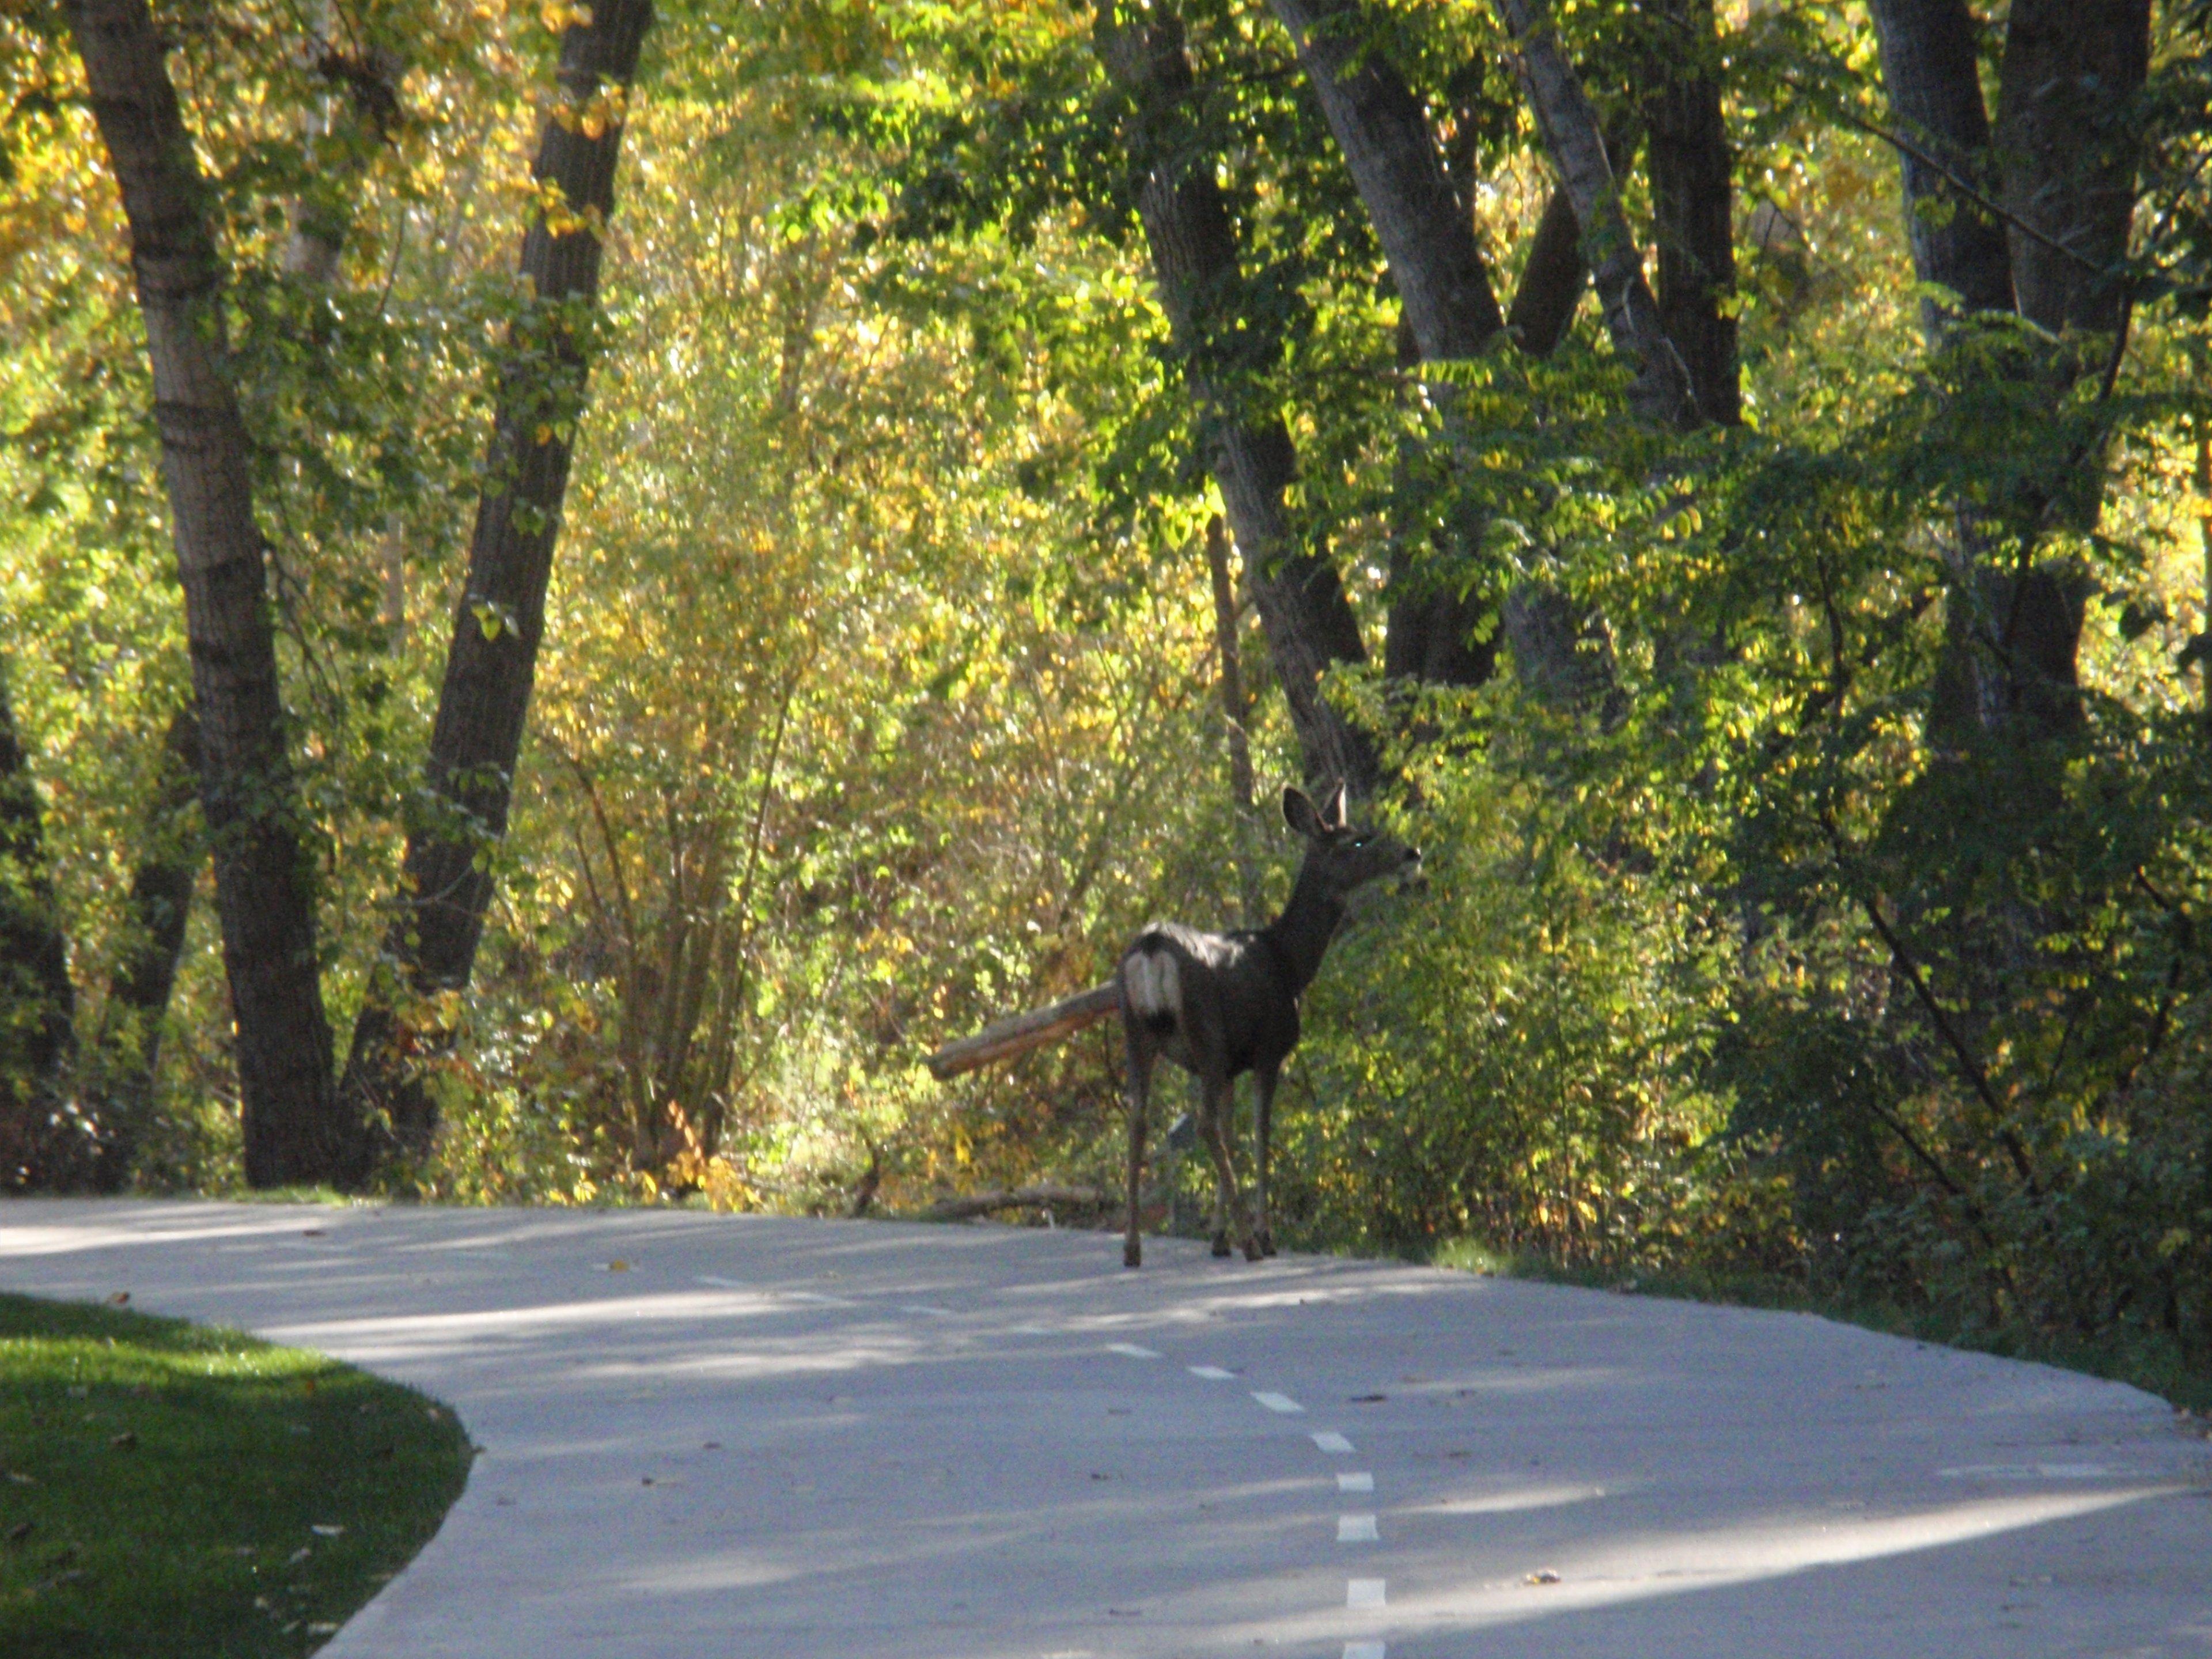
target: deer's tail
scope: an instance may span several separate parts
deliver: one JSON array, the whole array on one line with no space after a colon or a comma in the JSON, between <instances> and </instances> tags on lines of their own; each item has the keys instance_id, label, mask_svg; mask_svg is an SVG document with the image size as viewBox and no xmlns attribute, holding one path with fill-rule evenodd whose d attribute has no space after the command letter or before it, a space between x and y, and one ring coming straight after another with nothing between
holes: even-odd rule
<instances>
[{"instance_id":1,"label":"deer's tail","mask_svg":"<svg viewBox=\"0 0 2212 1659\"><path fill-rule=\"evenodd\" d=\"M1163 1036L1174 1030L1181 1019L1182 997L1178 958L1173 951L1149 938L1140 938L1121 961L1121 975L1125 1003L1133 1018L1156 1035Z\"/></svg>"}]
</instances>

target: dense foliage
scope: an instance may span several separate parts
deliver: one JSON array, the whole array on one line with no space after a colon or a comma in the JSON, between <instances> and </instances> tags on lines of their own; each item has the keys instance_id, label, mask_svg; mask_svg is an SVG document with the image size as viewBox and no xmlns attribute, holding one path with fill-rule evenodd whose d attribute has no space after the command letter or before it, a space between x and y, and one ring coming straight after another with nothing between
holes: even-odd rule
<instances>
[{"instance_id":1,"label":"dense foliage","mask_svg":"<svg viewBox=\"0 0 2212 1659\"><path fill-rule=\"evenodd\" d=\"M2206 398L2208 17L2201 3L2152 15L2148 74L2083 129L2082 153L2130 157L2132 218L2091 298L2118 295L2119 327L2043 326L2023 312L1966 313L1917 265L1937 231L2002 204L1900 196L1899 155L1927 149L1886 85L1864 5L1722 8L1686 62L1666 55L1693 5L1591 3L1558 18L1667 301L1656 88L1700 76L1719 90L1742 418L1677 428L1632 417L1617 336L1587 302L1556 349L1409 366L1399 282L1290 35L1250 0L1192 0L1177 24L1194 84L1164 137L1099 63L1093 9L1056 3L673 7L659 14L629 118L516 801L472 982L425 993L420 1055L441 1127L428 1151L387 1160L383 1185L441 1197L916 1209L934 1195L1045 1175L1108 1185L1119 1153L1114 1045L1098 1034L945 1088L920 1056L994 1015L1097 983L1149 915L1233 921L1280 896L1289 838L1238 799L1203 526L1220 509L1208 445L1223 420L1280 421L1298 454L1287 506L1298 548L1333 564L1370 642L1327 694L1382 750L1377 804L1427 854L1428 882L1363 910L1311 997L1291 1066L1278 1218L1306 1241L1425 1250L1451 1237L1609 1269L1755 1270L1961 1331L2212 1358L2212 410ZM234 1L162 9L173 68L211 185L313 852L325 998L343 1030L387 950L403 833L438 809L420 781L451 618L508 625L460 592L514 250L562 8L328 8L331 52L303 51L298 17ZM33 6L0 23L0 665L26 762L8 799L9 939L51 918L66 943L74 1035L54 1086L28 1059L55 997L24 954L7 963L12 1179L64 1186L90 1176L132 1054L159 1060L129 1179L219 1188L240 1177L222 948L208 903L194 904L173 999L151 1030L113 1012L146 927L133 872L190 835L155 813L173 718L191 696L128 247L61 17ZM1396 0L1344 13L1413 91L1502 298L1526 277L1555 168L1487 7ZM1240 262L1196 324L1171 326L1140 212L1146 149L1199 159L1224 203ZM1495 672L1386 675L1385 619L1407 592L1446 592L1470 608L1472 650ZM1297 769L1299 734L1249 607L1229 635L1259 699L1248 725L1263 780ZM1573 617L1578 691L1507 649L1510 617L1540 590ZM347 227L337 274L313 283L287 263L303 214ZM2039 603L2078 635L2031 675L2021 618ZM2008 13L1978 19L1982 81L1998 101Z\"/></svg>"}]
</instances>

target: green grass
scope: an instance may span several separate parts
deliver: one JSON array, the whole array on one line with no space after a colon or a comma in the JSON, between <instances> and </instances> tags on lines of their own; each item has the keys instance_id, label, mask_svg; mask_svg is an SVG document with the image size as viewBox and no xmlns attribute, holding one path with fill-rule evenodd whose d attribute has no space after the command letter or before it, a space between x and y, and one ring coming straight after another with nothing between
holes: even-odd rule
<instances>
[{"instance_id":1,"label":"green grass","mask_svg":"<svg viewBox=\"0 0 2212 1659\"><path fill-rule=\"evenodd\" d=\"M1811 1313L1899 1336L2051 1364L2132 1384L2201 1416L2212 1415L2212 1375L2191 1364L2179 1344L2161 1333L2130 1329L2097 1341L2058 1339L2012 1328L1964 1329L1935 1313L1820 1296L1799 1280L1771 1274L1610 1271L1564 1267L1540 1258L1499 1252L1468 1238L1443 1243L1429 1255L1432 1265L1484 1274L1523 1278L1646 1295Z\"/></svg>"},{"instance_id":2,"label":"green grass","mask_svg":"<svg viewBox=\"0 0 2212 1659\"><path fill-rule=\"evenodd\" d=\"M13 1659L256 1659L312 1652L427 1541L462 1488L472 1453L453 1413L415 1393L313 1353L271 1346L241 1334L109 1309L0 1295L0 1652Z\"/></svg>"}]
</instances>

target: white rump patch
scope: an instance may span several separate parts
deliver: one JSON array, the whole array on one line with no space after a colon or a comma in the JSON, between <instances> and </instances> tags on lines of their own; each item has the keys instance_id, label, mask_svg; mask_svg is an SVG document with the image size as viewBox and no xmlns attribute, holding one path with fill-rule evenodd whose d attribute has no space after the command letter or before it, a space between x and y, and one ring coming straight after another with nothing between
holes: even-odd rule
<instances>
[{"instance_id":1,"label":"white rump patch","mask_svg":"<svg viewBox=\"0 0 2212 1659\"><path fill-rule=\"evenodd\" d=\"M1123 963L1124 983L1131 1011L1141 1018L1160 1015L1178 1016L1182 1009L1178 962L1170 952L1132 952Z\"/></svg>"}]
</instances>

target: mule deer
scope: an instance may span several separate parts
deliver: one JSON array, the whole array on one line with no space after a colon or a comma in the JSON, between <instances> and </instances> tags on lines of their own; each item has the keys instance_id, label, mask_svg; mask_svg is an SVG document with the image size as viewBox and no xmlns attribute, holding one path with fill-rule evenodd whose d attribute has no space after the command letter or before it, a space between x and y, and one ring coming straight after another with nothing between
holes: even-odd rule
<instances>
[{"instance_id":1,"label":"mule deer","mask_svg":"<svg viewBox=\"0 0 2212 1659\"><path fill-rule=\"evenodd\" d=\"M1300 1038L1298 1000L1315 976L1352 892L1366 883L1419 866L1419 852L1387 834L1347 826L1344 787L1340 784L1322 809L1297 787L1285 787L1281 803L1285 821L1308 844L1291 895L1281 913L1261 930L1209 933L1171 923L1152 923L1124 952L1118 972L1126 1048L1128 1125L1128 1206L1124 1265L1141 1265L1139 1204L1152 1073L1159 1057L1170 1059L1198 1078L1201 1090L1196 1125L1217 1174L1212 1254L1229 1255L1231 1218L1249 1261L1275 1253L1267 1206L1272 1105L1282 1065ZM1255 1221L1243 1211L1231 1159L1228 1136L1236 1077L1249 1070L1255 1075L1256 1096Z\"/></svg>"}]
</instances>

